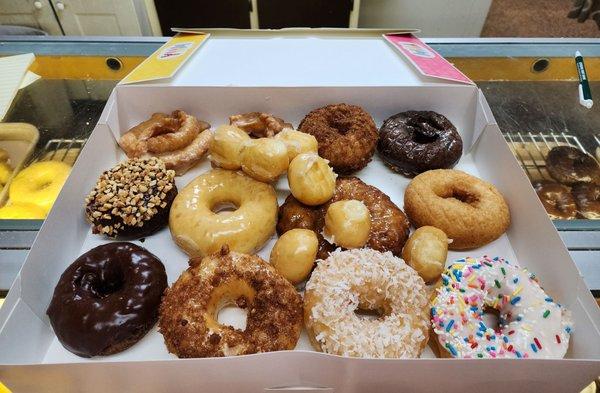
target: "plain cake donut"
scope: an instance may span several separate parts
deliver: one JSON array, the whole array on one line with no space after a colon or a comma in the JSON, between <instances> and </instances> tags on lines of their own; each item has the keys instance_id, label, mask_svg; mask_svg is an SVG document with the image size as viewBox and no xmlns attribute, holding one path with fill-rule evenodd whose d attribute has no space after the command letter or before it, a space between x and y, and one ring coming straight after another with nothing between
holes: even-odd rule
<instances>
[{"instance_id":1,"label":"plain cake donut","mask_svg":"<svg viewBox=\"0 0 600 393\"><path fill-rule=\"evenodd\" d=\"M416 227L427 226L433 226L442 230L452 241L449 245L449 249L458 250L475 248L486 244L500 237L506 230L510 223L510 215L508 206L499 191L491 184L459 170L439 169L425 172L415 177L406 188L404 199L404 209L410 220Z\"/></svg>"},{"instance_id":2,"label":"plain cake donut","mask_svg":"<svg viewBox=\"0 0 600 393\"><path fill-rule=\"evenodd\" d=\"M414 270L389 252L383 253L365 248L344 251L336 250L325 260L318 263L307 284L304 300L304 321L311 342L316 349L328 353L345 356L380 358L415 358L419 356L426 345L429 331L428 308L428 296L424 282ZM363 318L354 313L360 309L375 311L381 316L375 319Z\"/></svg>"},{"instance_id":3,"label":"plain cake donut","mask_svg":"<svg viewBox=\"0 0 600 393\"><path fill-rule=\"evenodd\" d=\"M249 354L263 352L294 349L299 338L302 327L302 299L293 286L270 265L259 257L229 251L226 246L221 251L203 258L192 259L189 267L166 292L160 307L159 327L169 351L181 358L202 357L218 357ZM246 326L244 330L220 324L217 318L219 310L223 307L232 304L247 310Z\"/></svg>"},{"instance_id":4,"label":"plain cake donut","mask_svg":"<svg viewBox=\"0 0 600 393\"><path fill-rule=\"evenodd\" d=\"M255 180L241 173L222 169L214 169L197 177L182 189L173 202L169 218L169 225L174 242L191 256L204 256L219 251L223 245L228 245L231 250L246 253L254 253L268 240L275 231L278 205L275 190L271 185Z\"/></svg>"}]
</instances>

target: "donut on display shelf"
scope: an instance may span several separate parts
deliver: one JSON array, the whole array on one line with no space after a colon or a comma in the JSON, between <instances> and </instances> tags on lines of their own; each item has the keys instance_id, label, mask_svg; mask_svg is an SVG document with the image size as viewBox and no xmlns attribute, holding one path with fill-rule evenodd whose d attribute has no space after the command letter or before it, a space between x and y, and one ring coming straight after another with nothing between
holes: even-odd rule
<instances>
[{"instance_id":1,"label":"donut on display shelf","mask_svg":"<svg viewBox=\"0 0 600 393\"><path fill-rule=\"evenodd\" d=\"M572 193L574 197L577 208L577 212L586 219L600 219L600 185L588 183L576 183L572 188Z\"/></svg>"},{"instance_id":2,"label":"donut on display shelf","mask_svg":"<svg viewBox=\"0 0 600 393\"><path fill-rule=\"evenodd\" d=\"M567 185L572 185L579 182L591 183L600 185L600 165L591 155L587 154L576 148L571 146L556 146L550 150L546 158L546 167L549 173L557 182Z\"/></svg>"},{"instance_id":3,"label":"donut on display shelf","mask_svg":"<svg viewBox=\"0 0 600 393\"><path fill-rule=\"evenodd\" d=\"M169 115L162 113L154 113L151 118L137 125L131 129L120 138L119 144L129 158L150 157L158 157L163 161L168 169L173 169L178 176L182 175L199 162L207 151L212 135L209 124L199 120L181 110L175 110Z\"/></svg>"},{"instance_id":4,"label":"donut on display shelf","mask_svg":"<svg viewBox=\"0 0 600 393\"><path fill-rule=\"evenodd\" d=\"M431 316L434 330L443 353L459 358L563 358L568 350L569 340L573 325L570 312L563 308L542 290L534 275L499 257L491 258L485 256L481 258L465 258L457 260L442 274L442 286L437 289L437 295L432 303ZM487 308L498 310L498 328L486 323L483 317Z\"/></svg>"},{"instance_id":5,"label":"donut on display shelf","mask_svg":"<svg viewBox=\"0 0 600 393\"><path fill-rule=\"evenodd\" d=\"M443 169L452 168L459 160L462 154L463 143L461 137L453 124L444 116L432 111L407 111L395 115L385 120L379 132L378 150L385 163L395 171L409 177L413 177L423 172L434 169Z\"/></svg>"},{"instance_id":6,"label":"donut on display shelf","mask_svg":"<svg viewBox=\"0 0 600 393\"><path fill-rule=\"evenodd\" d=\"M162 294L167 287L167 278L164 266L158 258L143 248L131 243L123 242L115 242L96 247L77 258L62 274L55 288L47 313L52 327L58 339L67 350L81 357L103 356L121 352L138 342L156 323Z\"/></svg>"},{"instance_id":7,"label":"donut on display shelf","mask_svg":"<svg viewBox=\"0 0 600 393\"><path fill-rule=\"evenodd\" d=\"M533 185L536 192L550 219L554 220L559 219L568 220L575 219L577 215L577 207L575 199L572 194L570 189L566 186L552 181L544 181L542 182L538 182Z\"/></svg>"},{"instance_id":8,"label":"donut on display shelf","mask_svg":"<svg viewBox=\"0 0 600 393\"><path fill-rule=\"evenodd\" d=\"M294 349L299 338L302 327L302 300L295 288L270 265L257 256L242 254L231 251L225 246L221 251L203 258L190 259L190 266L166 292L160 307L159 328L163 336L168 350L181 358L202 357L217 357L239 355L273 351ZM234 305L247 310L246 329L237 329L231 326L220 324L217 318L219 310L226 305Z\"/></svg>"},{"instance_id":9,"label":"donut on display shelf","mask_svg":"<svg viewBox=\"0 0 600 393\"><path fill-rule=\"evenodd\" d=\"M510 214L508 206L500 192L491 184L478 178L461 171L449 169L439 169L425 172L417 176L409 183L404 196L404 208L412 224L417 227L426 226L433 226L442 230L451 241L448 247L452 250L459 250L476 248L491 242L501 236L507 229L510 223Z\"/></svg>"},{"instance_id":10,"label":"donut on display shelf","mask_svg":"<svg viewBox=\"0 0 600 393\"><path fill-rule=\"evenodd\" d=\"M177 189L174 182L175 172L171 170L167 170L164 163L157 157L130 159L119 164L101 175L94 188L85 199L85 213L87 218L92 224L92 232L114 238L127 239L148 236L162 228L167 224L171 205L177 194Z\"/></svg>"}]
</instances>

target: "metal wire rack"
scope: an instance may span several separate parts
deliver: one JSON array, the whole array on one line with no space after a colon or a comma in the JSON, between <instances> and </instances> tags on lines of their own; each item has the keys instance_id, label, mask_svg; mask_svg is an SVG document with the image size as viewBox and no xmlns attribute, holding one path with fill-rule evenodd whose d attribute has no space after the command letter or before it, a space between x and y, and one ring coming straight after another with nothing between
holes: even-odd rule
<instances>
[{"instance_id":1,"label":"metal wire rack","mask_svg":"<svg viewBox=\"0 0 600 393\"><path fill-rule=\"evenodd\" d=\"M546 158L548 153L553 147L560 146L571 146L579 149L585 153L589 153L580 142L578 137L564 132L556 133L531 133L533 132L521 133L504 133L505 139L524 170L532 182L547 180L553 180L546 168ZM600 136L595 136L598 145L600 148Z\"/></svg>"},{"instance_id":2,"label":"metal wire rack","mask_svg":"<svg viewBox=\"0 0 600 393\"><path fill-rule=\"evenodd\" d=\"M86 139L51 139L46 144L38 156L38 161L61 161L73 165L86 141Z\"/></svg>"}]
</instances>

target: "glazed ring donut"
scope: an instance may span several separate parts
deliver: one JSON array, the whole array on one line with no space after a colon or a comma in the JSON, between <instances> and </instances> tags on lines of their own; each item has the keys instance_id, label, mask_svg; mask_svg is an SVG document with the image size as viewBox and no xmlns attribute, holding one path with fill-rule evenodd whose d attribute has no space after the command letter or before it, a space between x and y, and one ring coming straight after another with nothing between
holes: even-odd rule
<instances>
[{"instance_id":1,"label":"glazed ring donut","mask_svg":"<svg viewBox=\"0 0 600 393\"><path fill-rule=\"evenodd\" d=\"M365 110L358 106L345 104L335 104L316 109L307 114L299 126L299 131L313 135L318 140L318 152L320 156L328 160L336 173L341 174L349 174L365 167L372 158L377 144L378 132L373 119Z\"/></svg>"},{"instance_id":2,"label":"glazed ring donut","mask_svg":"<svg viewBox=\"0 0 600 393\"><path fill-rule=\"evenodd\" d=\"M439 169L422 173L414 178L405 191L404 208L411 222L417 227L429 225L440 229L446 233L451 242L448 247L453 250L471 249L484 245L500 237L506 230L510 223L510 215L508 207L502 195L493 185L459 170L445 169Z\"/></svg>"},{"instance_id":3,"label":"glazed ring donut","mask_svg":"<svg viewBox=\"0 0 600 393\"><path fill-rule=\"evenodd\" d=\"M462 140L454 125L444 116L432 111L409 111L397 114L385 120L379 132L378 150L385 163L395 171L407 176L412 177L427 170L449 168L453 167L458 161L462 154Z\"/></svg>"},{"instance_id":4,"label":"glazed ring donut","mask_svg":"<svg viewBox=\"0 0 600 393\"><path fill-rule=\"evenodd\" d=\"M366 184L356 177L341 177L336 180L336 187L333 197L325 204L318 206L307 206L298 201L290 194L279 210L279 220L277 224L277 231L280 236L287 231L295 228L310 229L316 232L319 242L319 249L317 255L318 259L324 259L336 248L324 238L322 234L325 223L325 215L329 206L335 202L343 200L357 200L363 202L369 211L371 219L369 237L365 246L382 252L391 251L395 256L400 256L409 233L409 222L402 210L393 203L388 196L375 187Z\"/></svg>"},{"instance_id":5,"label":"glazed ring donut","mask_svg":"<svg viewBox=\"0 0 600 393\"><path fill-rule=\"evenodd\" d=\"M371 249L365 248L345 251L335 250L326 260L319 262L307 284L304 299L304 315L305 325L311 342L316 349L328 353L345 356L381 358L417 358L426 346L429 332L428 307L428 296L424 282L415 271L398 258L389 253L381 253ZM355 312L360 309L375 311L381 315L377 320L371 320L359 317Z\"/></svg>"},{"instance_id":6,"label":"glazed ring donut","mask_svg":"<svg viewBox=\"0 0 600 393\"><path fill-rule=\"evenodd\" d=\"M210 255L202 259L198 258L190 260L191 265L166 292L160 307L159 327L169 351L181 358L202 357L217 357L248 354L263 352L295 349L302 327L302 299L293 286L284 278L277 273L273 267L258 257L231 252L225 246L220 252ZM218 323L217 316L220 309L230 303L247 310L246 328L242 330Z\"/></svg>"},{"instance_id":7,"label":"glazed ring donut","mask_svg":"<svg viewBox=\"0 0 600 393\"><path fill-rule=\"evenodd\" d=\"M567 352L572 325L571 314L547 295L535 279L534 275L501 258L481 257L483 258L466 258L455 261L442 275L442 284L437 290L437 295L432 303L431 316L433 327L441 347L453 357L466 358L562 358ZM483 317L487 307L499 312L498 327L488 325Z\"/></svg>"},{"instance_id":8,"label":"glazed ring donut","mask_svg":"<svg viewBox=\"0 0 600 393\"><path fill-rule=\"evenodd\" d=\"M71 167L59 161L45 161L34 163L24 169L15 176L9 187L9 199L14 203L29 203L39 206L47 214L50 210L62 188L70 172Z\"/></svg>"},{"instance_id":9,"label":"glazed ring donut","mask_svg":"<svg viewBox=\"0 0 600 393\"><path fill-rule=\"evenodd\" d=\"M558 182L567 185L572 185L578 182L582 182L600 184L600 166L596 160L591 156L574 147L568 146L557 146L550 150L546 158L546 167L551 176Z\"/></svg>"},{"instance_id":10,"label":"glazed ring donut","mask_svg":"<svg viewBox=\"0 0 600 393\"><path fill-rule=\"evenodd\" d=\"M228 245L231 250L244 253L255 253L274 233L277 220L277 200L274 188L268 184L257 181L241 173L222 169L214 169L197 177L181 190L175 199L170 212L169 225L173 239L189 256L204 256L219 251L223 245ZM218 211L225 207L234 207L233 211Z\"/></svg>"},{"instance_id":11,"label":"glazed ring donut","mask_svg":"<svg viewBox=\"0 0 600 393\"><path fill-rule=\"evenodd\" d=\"M587 183L577 183L572 187L572 191L577 207L578 214L587 219L600 219L600 185L598 185Z\"/></svg>"},{"instance_id":12,"label":"glazed ring donut","mask_svg":"<svg viewBox=\"0 0 600 393\"><path fill-rule=\"evenodd\" d=\"M119 144L129 158L147 157L151 156L160 158L166 165L168 169L173 169L178 175L182 175L199 161L207 150L212 134L209 129L210 125L180 110L176 110L170 115L159 113L154 113L151 118L137 125L120 137Z\"/></svg>"},{"instance_id":13,"label":"glazed ring donut","mask_svg":"<svg viewBox=\"0 0 600 393\"><path fill-rule=\"evenodd\" d=\"M56 286L47 314L58 339L65 348L79 356L86 357L110 355L125 350L141 339L156 324L162 294L167 287L167 278L164 266L158 258L143 248L131 243L123 242L113 242L94 248L80 256L65 270Z\"/></svg>"},{"instance_id":14,"label":"glazed ring donut","mask_svg":"<svg viewBox=\"0 0 600 393\"><path fill-rule=\"evenodd\" d=\"M564 219L566 220L575 219L577 212L577 208L576 201L568 187L559 183L551 182L540 182L535 184L534 183L534 188L550 219Z\"/></svg>"}]
</instances>

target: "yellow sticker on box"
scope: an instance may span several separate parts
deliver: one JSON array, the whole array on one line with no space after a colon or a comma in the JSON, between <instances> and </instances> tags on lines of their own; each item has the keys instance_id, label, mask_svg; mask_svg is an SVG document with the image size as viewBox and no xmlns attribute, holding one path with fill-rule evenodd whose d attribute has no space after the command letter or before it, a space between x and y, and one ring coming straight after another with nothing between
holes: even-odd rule
<instances>
[{"instance_id":1,"label":"yellow sticker on box","mask_svg":"<svg viewBox=\"0 0 600 393\"><path fill-rule=\"evenodd\" d=\"M179 33L162 46L139 65L119 83L126 84L171 78L187 60L206 40L209 36L209 34L200 33L196 34L190 33Z\"/></svg>"}]
</instances>

